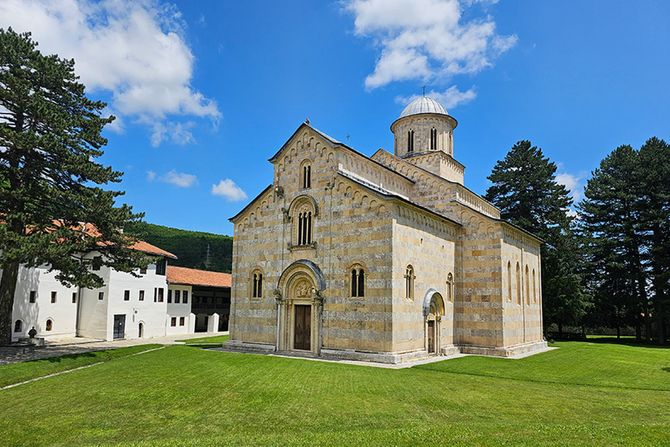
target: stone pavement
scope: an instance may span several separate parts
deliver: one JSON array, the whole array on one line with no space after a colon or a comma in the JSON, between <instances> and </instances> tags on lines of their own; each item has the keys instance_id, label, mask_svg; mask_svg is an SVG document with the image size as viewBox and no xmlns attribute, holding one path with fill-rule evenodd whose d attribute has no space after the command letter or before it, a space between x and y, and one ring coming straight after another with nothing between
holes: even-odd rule
<instances>
[{"instance_id":1,"label":"stone pavement","mask_svg":"<svg viewBox=\"0 0 670 447\"><path fill-rule=\"evenodd\" d=\"M164 345L181 344L178 340L185 340L189 339L223 335L227 335L229 332L211 332L209 333L182 334L151 338L134 339L107 341L82 337L67 338L48 340L46 346L42 347L38 347L31 351L13 347L0 347L0 365L11 363L58 357L68 355L133 346L151 344L160 344Z\"/></svg>"}]
</instances>

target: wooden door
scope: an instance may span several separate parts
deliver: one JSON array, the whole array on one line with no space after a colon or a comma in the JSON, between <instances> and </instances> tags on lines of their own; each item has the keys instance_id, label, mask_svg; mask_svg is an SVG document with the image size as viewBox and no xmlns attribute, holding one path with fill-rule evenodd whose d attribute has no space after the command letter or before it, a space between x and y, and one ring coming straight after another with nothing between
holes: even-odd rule
<instances>
[{"instance_id":1,"label":"wooden door","mask_svg":"<svg viewBox=\"0 0 670 447\"><path fill-rule=\"evenodd\" d=\"M311 305L295 305L294 339L294 349L305 350L311 350Z\"/></svg>"},{"instance_id":2,"label":"wooden door","mask_svg":"<svg viewBox=\"0 0 670 447\"><path fill-rule=\"evenodd\" d=\"M125 315L114 315L113 336L114 339L120 339L125 337Z\"/></svg>"},{"instance_id":3,"label":"wooden door","mask_svg":"<svg viewBox=\"0 0 670 447\"><path fill-rule=\"evenodd\" d=\"M435 321L431 320L429 321L428 322L428 332L427 336L428 342L428 352L430 353L434 353L435 351Z\"/></svg>"}]
</instances>

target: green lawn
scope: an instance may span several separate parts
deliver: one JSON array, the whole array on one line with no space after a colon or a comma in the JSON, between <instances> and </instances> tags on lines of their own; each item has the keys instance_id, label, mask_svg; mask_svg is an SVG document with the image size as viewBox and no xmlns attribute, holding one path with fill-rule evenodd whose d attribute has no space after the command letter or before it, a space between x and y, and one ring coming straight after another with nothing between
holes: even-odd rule
<instances>
[{"instance_id":1,"label":"green lawn","mask_svg":"<svg viewBox=\"0 0 670 447\"><path fill-rule=\"evenodd\" d=\"M0 366L0 387L51 374L99 362L109 361L116 358L130 355L158 347L161 345L141 345L131 347L69 355L58 357L32 361L18 363L14 363Z\"/></svg>"},{"instance_id":2,"label":"green lawn","mask_svg":"<svg viewBox=\"0 0 670 447\"><path fill-rule=\"evenodd\" d=\"M118 358L90 368L1 391L0 398L5 409L0 420L1 445L20 446L45 445L190 446L249 445L524 445L530 446L619 445L649 446L670 445L670 349L584 342L557 343L560 349L521 360L468 357L406 369L396 370L305 360L204 350L190 346L174 346L137 356Z\"/></svg>"},{"instance_id":3,"label":"green lawn","mask_svg":"<svg viewBox=\"0 0 670 447\"><path fill-rule=\"evenodd\" d=\"M228 335L218 335L216 336L202 337L186 339L182 340L176 340L182 342L188 345L198 345L215 344L220 345L227 341L229 337Z\"/></svg>"}]
</instances>

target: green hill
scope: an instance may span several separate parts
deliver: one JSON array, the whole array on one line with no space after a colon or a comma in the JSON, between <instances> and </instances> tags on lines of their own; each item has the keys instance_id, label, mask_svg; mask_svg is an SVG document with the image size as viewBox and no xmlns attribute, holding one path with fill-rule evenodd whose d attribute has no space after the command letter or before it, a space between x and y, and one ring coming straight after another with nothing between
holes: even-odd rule
<instances>
[{"instance_id":1,"label":"green hill","mask_svg":"<svg viewBox=\"0 0 670 447\"><path fill-rule=\"evenodd\" d=\"M179 259L170 261L172 265L223 272L231 272L232 258L232 237L224 235L178 229L144 222L130 224L124 231L176 255Z\"/></svg>"}]
</instances>

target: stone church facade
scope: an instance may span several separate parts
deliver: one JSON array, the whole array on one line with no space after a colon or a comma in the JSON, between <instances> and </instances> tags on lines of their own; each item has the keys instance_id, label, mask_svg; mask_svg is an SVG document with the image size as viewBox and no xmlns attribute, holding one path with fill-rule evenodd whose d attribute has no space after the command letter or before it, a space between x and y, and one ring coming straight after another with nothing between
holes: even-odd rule
<instances>
[{"instance_id":1,"label":"stone church facade","mask_svg":"<svg viewBox=\"0 0 670 447\"><path fill-rule=\"evenodd\" d=\"M540 269L540 239L502 220L498 209L464 186L464 166L454 158L453 134L458 122L436 101L423 96L410 103L391 127L395 140L393 154L381 149L369 158L304 122L272 158L274 182L234 217L233 274L229 350L282 352L323 357L398 363L431 355L449 355L457 352L509 356L535 351L546 347L542 333L542 299Z\"/></svg>"}]
</instances>

